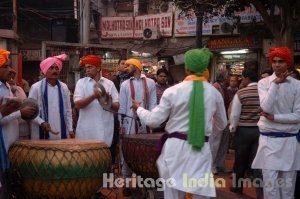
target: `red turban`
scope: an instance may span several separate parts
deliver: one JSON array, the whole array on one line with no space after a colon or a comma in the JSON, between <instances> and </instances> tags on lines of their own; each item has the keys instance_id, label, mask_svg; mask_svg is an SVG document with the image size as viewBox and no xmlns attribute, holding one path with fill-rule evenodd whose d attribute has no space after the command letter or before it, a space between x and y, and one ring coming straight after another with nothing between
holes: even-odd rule
<instances>
[{"instance_id":1,"label":"red turban","mask_svg":"<svg viewBox=\"0 0 300 199\"><path fill-rule=\"evenodd\" d=\"M97 67L101 67L101 65L102 61L100 56L94 55L86 55L88 56L83 56L80 60L80 65L82 65L89 64Z\"/></svg>"},{"instance_id":2,"label":"red turban","mask_svg":"<svg viewBox=\"0 0 300 199\"><path fill-rule=\"evenodd\" d=\"M291 65L293 58L293 57L292 53L288 47L276 47L272 48L269 48L269 52L268 53L269 57L269 61L271 64L274 57L278 57L282 59L286 62L288 66L292 66Z\"/></svg>"}]
</instances>

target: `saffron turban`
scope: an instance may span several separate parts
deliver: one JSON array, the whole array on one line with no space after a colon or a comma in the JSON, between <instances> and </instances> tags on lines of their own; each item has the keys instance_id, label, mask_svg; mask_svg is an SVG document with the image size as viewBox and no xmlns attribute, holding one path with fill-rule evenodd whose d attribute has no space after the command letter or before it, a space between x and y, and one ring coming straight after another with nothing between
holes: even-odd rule
<instances>
[{"instance_id":1,"label":"saffron turban","mask_svg":"<svg viewBox=\"0 0 300 199\"><path fill-rule=\"evenodd\" d=\"M293 58L293 57L292 53L288 47L276 47L272 48L269 48L268 54L269 58L269 61L271 64L274 57L278 57L282 59L286 62L288 66L292 66L291 65Z\"/></svg>"},{"instance_id":2,"label":"saffron turban","mask_svg":"<svg viewBox=\"0 0 300 199\"><path fill-rule=\"evenodd\" d=\"M0 67L4 66L4 64L8 61L9 57L8 59L10 52L3 49L0 49Z\"/></svg>"},{"instance_id":3,"label":"saffron turban","mask_svg":"<svg viewBox=\"0 0 300 199\"><path fill-rule=\"evenodd\" d=\"M138 70L142 71L143 67L141 62L137 59L132 59L134 58L126 60L125 64L128 65L134 65Z\"/></svg>"},{"instance_id":4,"label":"saffron turban","mask_svg":"<svg viewBox=\"0 0 300 199\"><path fill-rule=\"evenodd\" d=\"M66 54L62 54L57 56L51 57L49 57L44 60L40 63L40 68L43 73L43 74L47 74L46 73L51 66L55 64L58 66L60 72L62 68L62 61L64 61L67 57L67 55Z\"/></svg>"},{"instance_id":5,"label":"saffron turban","mask_svg":"<svg viewBox=\"0 0 300 199\"><path fill-rule=\"evenodd\" d=\"M94 55L86 55L88 56L83 56L80 60L80 65L82 65L89 64L97 67L101 67L101 65L102 61L100 56Z\"/></svg>"},{"instance_id":6,"label":"saffron turban","mask_svg":"<svg viewBox=\"0 0 300 199\"><path fill-rule=\"evenodd\" d=\"M211 51L207 48L203 48L199 49L194 49L190 50L185 53L184 58L185 67L196 74L202 76L204 72L207 73L207 68L213 55Z\"/></svg>"}]
</instances>

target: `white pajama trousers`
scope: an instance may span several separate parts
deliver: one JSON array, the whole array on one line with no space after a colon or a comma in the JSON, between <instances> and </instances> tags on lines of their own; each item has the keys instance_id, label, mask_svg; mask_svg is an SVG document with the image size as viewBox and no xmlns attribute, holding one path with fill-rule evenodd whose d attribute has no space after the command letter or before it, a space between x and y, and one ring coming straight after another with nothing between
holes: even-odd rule
<instances>
[{"instance_id":1,"label":"white pajama trousers","mask_svg":"<svg viewBox=\"0 0 300 199\"><path fill-rule=\"evenodd\" d=\"M264 199L294 199L294 193L296 178L296 171L282 171L272 170L262 169L264 188L263 186Z\"/></svg>"}]
</instances>

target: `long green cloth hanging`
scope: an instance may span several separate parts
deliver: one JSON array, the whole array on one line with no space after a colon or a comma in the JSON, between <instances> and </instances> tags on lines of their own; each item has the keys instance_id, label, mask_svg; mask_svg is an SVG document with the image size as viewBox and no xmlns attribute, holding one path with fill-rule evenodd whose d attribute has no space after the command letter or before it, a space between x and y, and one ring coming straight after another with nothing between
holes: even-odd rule
<instances>
[{"instance_id":1,"label":"long green cloth hanging","mask_svg":"<svg viewBox=\"0 0 300 199\"><path fill-rule=\"evenodd\" d=\"M191 144L194 150L201 150L203 145L204 145L205 139L205 120L204 99L204 89L203 82L201 81L193 81L193 88L189 101L189 126L188 139L188 143Z\"/></svg>"}]
</instances>

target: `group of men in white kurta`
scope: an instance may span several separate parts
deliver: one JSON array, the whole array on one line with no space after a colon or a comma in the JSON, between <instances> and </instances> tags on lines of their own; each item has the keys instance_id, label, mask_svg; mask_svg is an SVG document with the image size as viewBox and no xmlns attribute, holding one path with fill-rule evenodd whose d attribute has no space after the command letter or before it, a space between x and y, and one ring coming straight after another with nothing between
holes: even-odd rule
<instances>
[{"instance_id":1,"label":"group of men in white kurta","mask_svg":"<svg viewBox=\"0 0 300 199\"><path fill-rule=\"evenodd\" d=\"M156 127L168 119L165 129L168 134L157 162L160 176L167 179L174 178L177 184L173 187L165 187L164 196L171 199L183 198L186 193L192 193L195 198L216 197L215 186L193 187L184 186L182 181L184 173L191 178L200 179L211 173L212 161L210 147L208 141L214 127L223 130L227 124L224 102L220 94L208 81L208 66L213 55L207 48L188 50L184 58L187 75L184 81L165 90L158 106L156 102L155 82L141 74L142 65L138 59L127 59L128 69L134 76L122 83L120 91L120 98L114 83L101 75L101 58L96 55L88 55L81 58L81 65L85 68L86 76L77 82L74 93L74 105L80 111L76 132L76 139L98 139L103 141L110 147L113 137L113 113L118 112L128 120L124 126L126 134L139 133L146 133L149 127ZM299 146L296 137L299 130L300 118L300 83L289 77L288 69L291 65L292 54L288 48L281 47L270 50L269 57L274 71L273 75L262 80L258 84L260 103L262 111L258 125L261 133L258 150L252 166L254 168L262 169L264 182L273 182L281 178L291 182L291 186L272 186L264 187L264 198L290 198L294 188L296 170L300 169L300 159L296 157ZM39 116L32 121L31 133L32 139L62 139L74 136L72 125L72 115L69 90L65 84L58 80L65 54L44 59L39 66L46 77L33 85L28 96L37 100L40 110ZM96 83L100 83L105 88L110 105L109 109L103 108L100 98L104 97L102 92L96 87ZM137 120L131 118L140 118L141 126Z\"/></svg>"}]
</instances>

